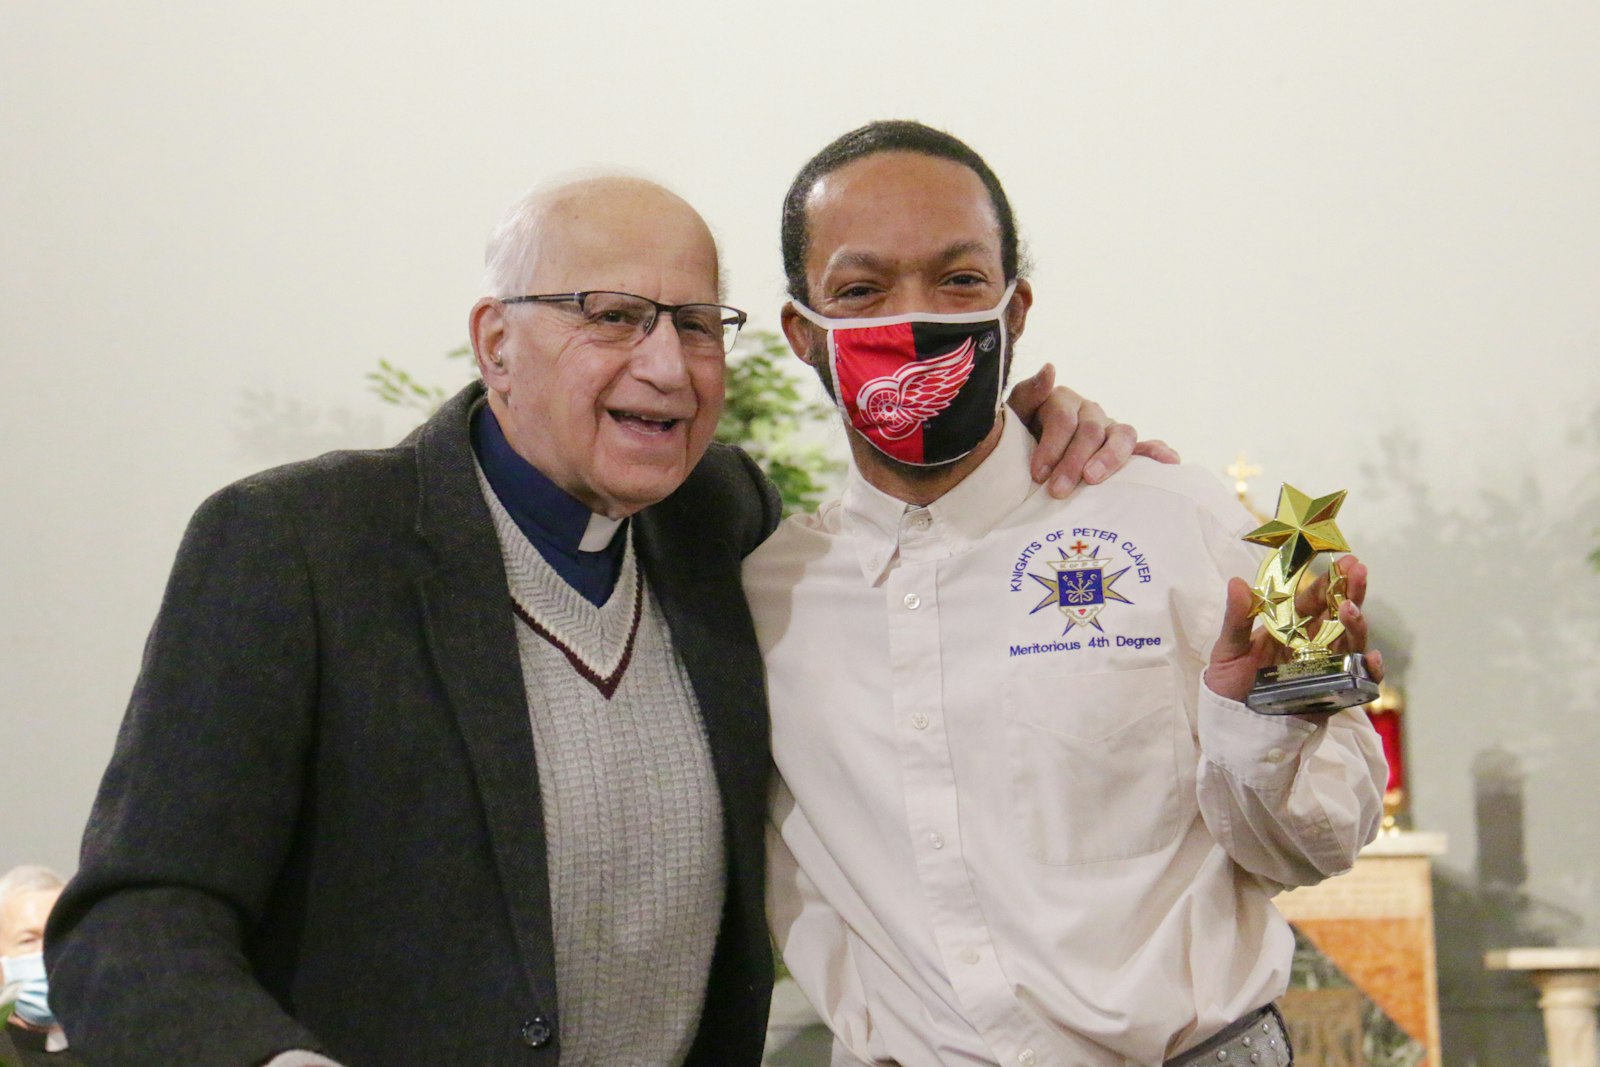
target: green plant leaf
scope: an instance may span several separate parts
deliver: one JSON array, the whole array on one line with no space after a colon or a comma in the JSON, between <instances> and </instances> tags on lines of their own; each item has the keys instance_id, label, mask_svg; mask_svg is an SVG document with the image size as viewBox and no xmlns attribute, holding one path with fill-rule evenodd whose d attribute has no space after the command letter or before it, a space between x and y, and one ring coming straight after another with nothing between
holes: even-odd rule
<instances>
[{"instance_id":1,"label":"green plant leaf","mask_svg":"<svg viewBox=\"0 0 1600 1067\"><path fill-rule=\"evenodd\" d=\"M775 332L753 330L744 332L729 359L725 379L724 411L716 432L717 440L744 448L777 486L787 514L816 507L831 489L844 465L816 442L806 443L807 432L824 428L832 416L829 407L805 398L786 342Z\"/></svg>"}]
</instances>

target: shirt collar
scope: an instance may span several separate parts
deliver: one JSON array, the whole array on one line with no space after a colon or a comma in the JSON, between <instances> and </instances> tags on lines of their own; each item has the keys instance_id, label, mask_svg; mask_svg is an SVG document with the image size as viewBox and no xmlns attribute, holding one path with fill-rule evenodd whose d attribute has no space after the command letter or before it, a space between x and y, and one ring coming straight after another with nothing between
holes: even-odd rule
<instances>
[{"instance_id":1,"label":"shirt collar","mask_svg":"<svg viewBox=\"0 0 1600 1067\"><path fill-rule=\"evenodd\" d=\"M853 541L862 571L869 583L878 584L897 558L914 550L919 558L954 556L966 550L990 533L1008 514L1040 488L1030 477L1029 460L1032 438L1018 420L1007 414L999 443L980 465L948 492L924 508L905 503L870 484L852 463L841 500L843 528Z\"/></svg>"},{"instance_id":2,"label":"shirt collar","mask_svg":"<svg viewBox=\"0 0 1600 1067\"><path fill-rule=\"evenodd\" d=\"M519 528L537 544L541 540L570 555L578 551L597 552L606 549L623 520L609 518L592 512L514 451L488 404L482 404L474 415L472 437L479 462L490 485Z\"/></svg>"},{"instance_id":3,"label":"shirt collar","mask_svg":"<svg viewBox=\"0 0 1600 1067\"><path fill-rule=\"evenodd\" d=\"M23 1024L14 1019L0 1027L18 1049L36 1052L55 1053L64 1051L70 1046L61 1026L57 1025L45 1030L37 1029Z\"/></svg>"}]
</instances>

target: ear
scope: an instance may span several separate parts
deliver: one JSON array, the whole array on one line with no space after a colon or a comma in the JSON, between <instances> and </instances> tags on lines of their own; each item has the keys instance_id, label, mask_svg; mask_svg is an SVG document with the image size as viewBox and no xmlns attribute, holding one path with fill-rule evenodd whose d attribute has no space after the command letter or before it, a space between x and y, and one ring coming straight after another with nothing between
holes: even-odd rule
<instances>
[{"instance_id":1,"label":"ear","mask_svg":"<svg viewBox=\"0 0 1600 1067\"><path fill-rule=\"evenodd\" d=\"M476 303L469 314L469 334L480 375L488 389L502 395L509 391L510 376L501 350L508 337L509 327L505 305L496 299L485 297Z\"/></svg>"},{"instance_id":2,"label":"ear","mask_svg":"<svg viewBox=\"0 0 1600 1067\"><path fill-rule=\"evenodd\" d=\"M789 301L784 304L780 313L781 327L793 353L803 362L812 365L811 353L818 328L796 311L793 302Z\"/></svg>"},{"instance_id":3,"label":"ear","mask_svg":"<svg viewBox=\"0 0 1600 1067\"><path fill-rule=\"evenodd\" d=\"M1015 290L1005 312L1007 331L1013 342L1022 335L1028 312L1031 307L1032 299L1031 283L1025 279L1018 279Z\"/></svg>"}]
</instances>

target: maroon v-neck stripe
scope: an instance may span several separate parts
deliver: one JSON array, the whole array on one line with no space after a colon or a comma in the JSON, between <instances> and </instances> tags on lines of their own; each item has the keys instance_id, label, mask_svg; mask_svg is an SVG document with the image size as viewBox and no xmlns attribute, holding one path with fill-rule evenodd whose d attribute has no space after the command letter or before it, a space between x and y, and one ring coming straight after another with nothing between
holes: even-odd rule
<instances>
[{"instance_id":1,"label":"maroon v-neck stripe","mask_svg":"<svg viewBox=\"0 0 1600 1067\"><path fill-rule=\"evenodd\" d=\"M602 676L586 664L579 655L555 634L535 620L513 596L511 601L514 612L533 632L562 652L572 667L585 679L597 688L606 700L611 699L631 660L641 620L643 580L636 580L631 622L622 657L610 675Z\"/></svg>"}]
</instances>

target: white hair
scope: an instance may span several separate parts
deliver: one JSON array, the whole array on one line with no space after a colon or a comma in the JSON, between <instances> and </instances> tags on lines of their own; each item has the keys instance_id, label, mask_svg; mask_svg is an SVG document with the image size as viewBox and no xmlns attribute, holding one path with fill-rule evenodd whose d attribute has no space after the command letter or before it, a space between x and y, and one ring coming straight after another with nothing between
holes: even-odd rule
<instances>
[{"instance_id":1,"label":"white hair","mask_svg":"<svg viewBox=\"0 0 1600 1067\"><path fill-rule=\"evenodd\" d=\"M518 295L515 291L530 274L536 255L538 230L549 189L543 185L530 190L517 200L492 229L486 248L483 286L485 295L500 297Z\"/></svg>"},{"instance_id":2,"label":"white hair","mask_svg":"<svg viewBox=\"0 0 1600 1067\"><path fill-rule=\"evenodd\" d=\"M20 865L7 872L4 876L0 876L0 908L4 906L12 897L21 893L62 889L65 885L65 879L50 868L38 865Z\"/></svg>"},{"instance_id":3,"label":"white hair","mask_svg":"<svg viewBox=\"0 0 1600 1067\"><path fill-rule=\"evenodd\" d=\"M615 167L573 170L542 182L525 192L501 217L492 230L486 247L483 283L484 295L500 298L522 294L522 288L533 275L540 251L542 224L551 201L562 191L585 183L607 179L623 179L648 183L688 203L681 195L656 179L644 173Z\"/></svg>"},{"instance_id":4,"label":"white hair","mask_svg":"<svg viewBox=\"0 0 1600 1067\"><path fill-rule=\"evenodd\" d=\"M532 275L539 251L540 226L550 200L561 190L590 181L608 178L634 179L660 185L656 180L640 172L614 167L591 167L566 172L541 182L529 189L504 213L491 232L486 248L483 284L486 295L497 297L520 295L520 289Z\"/></svg>"}]
</instances>

